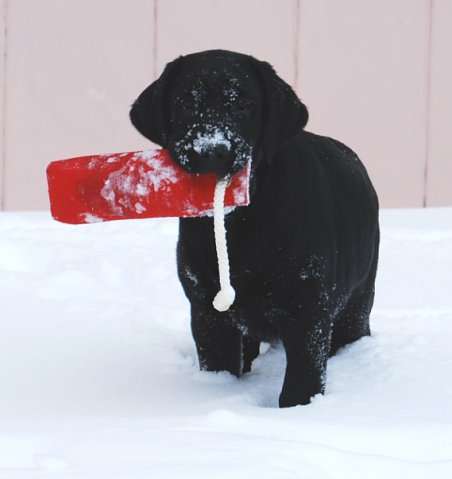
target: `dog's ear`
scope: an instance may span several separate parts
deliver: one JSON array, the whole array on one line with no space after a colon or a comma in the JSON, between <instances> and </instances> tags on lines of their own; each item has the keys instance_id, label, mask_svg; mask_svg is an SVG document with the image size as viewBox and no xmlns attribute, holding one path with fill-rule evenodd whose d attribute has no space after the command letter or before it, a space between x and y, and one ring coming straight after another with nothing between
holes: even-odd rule
<instances>
[{"instance_id":1,"label":"dog's ear","mask_svg":"<svg viewBox=\"0 0 452 479\"><path fill-rule=\"evenodd\" d=\"M181 61L182 57L180 57L175 60L167 64L160 77L145 89L134 102L129 113L130 119L135 128L145 137L155 143L166 148L168 123L167 112L165 106L168 89L175 72Z\"/></svg>"},{"instance_id":2,"label":"dog's ear","mask_svg":"<svg viewBox=\"0 0 452 479\"><path fill-rule=\"evenodd\" d=\"M306 125L309 117L307 107L302 103L293 90L286 82L279 77L273 68L269 63L255 60L255 64L261 84L263 96L263 130L260 136L264 155L269 159L290 139L303 129Z\"/></svg>"}]
</instances>

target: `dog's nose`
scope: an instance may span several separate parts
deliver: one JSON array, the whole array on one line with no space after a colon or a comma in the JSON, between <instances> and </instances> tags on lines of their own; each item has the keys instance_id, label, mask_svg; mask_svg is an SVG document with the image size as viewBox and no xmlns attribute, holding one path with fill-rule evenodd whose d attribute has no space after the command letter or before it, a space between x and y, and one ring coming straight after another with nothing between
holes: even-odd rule
<instances>
[{"instance_id":1,"label":"dog's nose","mask_svg":"<svg viewBox=\"0 0 452 479\"><path fill-rule=\"evenodd\" d=\"M225 145L219 145L208 149L200 154L196 162L196 169L200 173L214 173L220 176L225 176L228 172L231 166L231 153Z\"/></svg>"},{"instance_id":2,"label":"dog's nose","mask_svg":"<svg viewBox=\"0 0 452 479\"><path fill-rule=\"evenodd\" d=\"M225 165L228 161L230 156L230 152L225 145L218 145L212 149L207 151L207 155L209 162L210 160L215 167Z\"/></svg>"}]
</instances>

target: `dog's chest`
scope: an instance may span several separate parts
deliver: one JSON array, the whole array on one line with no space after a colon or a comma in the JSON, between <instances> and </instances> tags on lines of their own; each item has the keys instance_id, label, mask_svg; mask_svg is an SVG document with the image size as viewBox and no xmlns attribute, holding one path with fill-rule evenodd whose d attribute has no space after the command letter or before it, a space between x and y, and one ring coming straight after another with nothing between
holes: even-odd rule
<instances>
[{"instance_id":1,"label":"dog's chest","mask_svg":"<svg viewBox=\"0 0 452 479\"><path fill-rule=\"evenodd\" d=\"M272 284L281 271L287 272L287 264L289 256L287 244L283 244L283 238L279 238L275 232L271 221L264 221L251 210L240 208L226 216L226 224L231 280L239 295L257 295L261 297L271 294ZM211 218L205 218L186 221L182 219L179 239L182 253L179 260L189 276L197 278L196 285L188 278L193 288L193 293L207 292L208 295L218 287L218 269L213 230L213 223ZM194 291L195 286L198 291Z\"/></svg>"}]
</instances>

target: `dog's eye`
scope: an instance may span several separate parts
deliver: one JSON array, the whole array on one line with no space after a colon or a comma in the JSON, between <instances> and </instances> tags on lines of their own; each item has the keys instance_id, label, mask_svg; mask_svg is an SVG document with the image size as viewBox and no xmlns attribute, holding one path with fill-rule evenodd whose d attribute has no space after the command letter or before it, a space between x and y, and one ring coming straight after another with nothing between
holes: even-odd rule
<instances>
[{"instance_id":1,"label":"dog's eye","mask_svg":"<svg viewBox=\"0 0 452 479\"><path fill-rule=\"evenodd\" d=\"M246 95L242 92L237 89L231 89L224 90L225 101L227 105L231 106L234 112L241 114L250 113L254 106L254 102Z\"/></svg>"},{"instance_id":2,"label":"dog's eye","mask_svg":"<svg viewBox=\"0 0 452 479\"><path fill-rule=\"evenodd\" d=\"M179 96L176 98L176 102L178 106L184 107L189 104L193 103L193 99L190 95L186 94Z\"/></svg>"},{"instance_id":3,"label":"dog's eye","mask_svg":"<svg viewBox=\"0 0 452 479\"><path fill-rule=\"evenodd\" d=\"M223 91L223 92L225 100L228 103L236 103L239 97L239 91L236 89L232 88L228 88Z\"/></svg>"},{"instance_id":4,"label":"dog's eye","mask_svg":"<svg viewBox=\"0 0 452 479\"><path fill-rule=\"evenodd\" d=\"M195 108L196 106L196 102L193 96L190 92L178 96L176 100L176 101L179 108L179 112L184 114L192 112Z\"/></svg>"},{"instance_id":5,"label":"dog's eye","mask_svg":"<svg viewBox=\"0 0 452 479\"><path fill-rule=\"evenodd\" d=\"M240 98L237 103L237 110L242 113L246 113L252 111L254 107L254 102L251 100L247 98Z\"/></svg>"}]
</instances>

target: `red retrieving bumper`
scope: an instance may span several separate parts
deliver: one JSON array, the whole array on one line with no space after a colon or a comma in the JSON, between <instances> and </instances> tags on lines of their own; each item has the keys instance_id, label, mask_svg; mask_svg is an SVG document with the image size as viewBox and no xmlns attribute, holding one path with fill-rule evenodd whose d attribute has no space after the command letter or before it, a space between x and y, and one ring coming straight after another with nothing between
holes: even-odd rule
<instances>
[{"instance_id":1,"label":"red retrieving bumper","mask_svg":"<svg viewBox=\"0 0 452 479\"><path fill-rule=\"evenodd\" d=\"M213 213L213 201L216 177L210 174L202 175L190 175L172 160L167 150L162 149L104 155L93 155L51 162L47 169L48 188L52 215L54 219L67 223L76 224L125 219L138 219L156 217L190 217L201 216ZM225 194L225 206L245 206L249 204L249 183L250 163L245 168L232 177Z\"/></svg>"}]
</instances>

